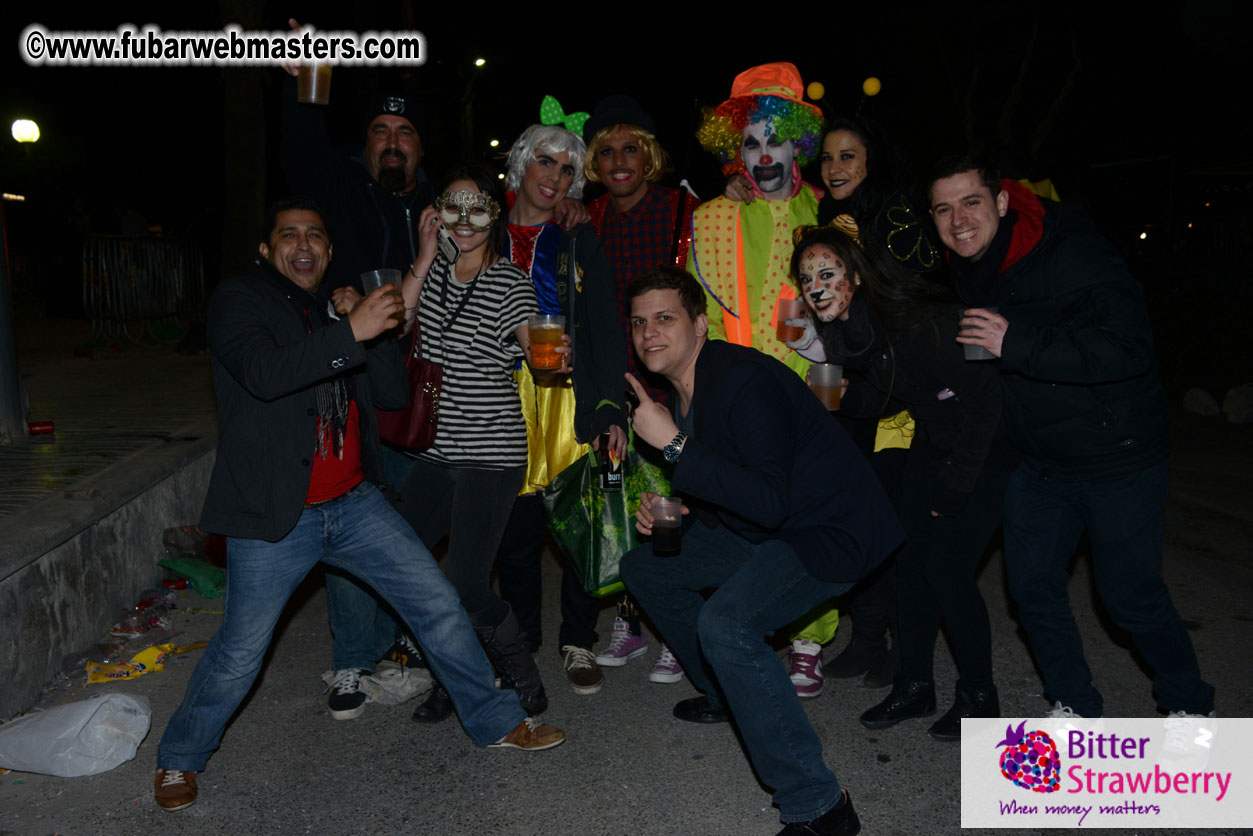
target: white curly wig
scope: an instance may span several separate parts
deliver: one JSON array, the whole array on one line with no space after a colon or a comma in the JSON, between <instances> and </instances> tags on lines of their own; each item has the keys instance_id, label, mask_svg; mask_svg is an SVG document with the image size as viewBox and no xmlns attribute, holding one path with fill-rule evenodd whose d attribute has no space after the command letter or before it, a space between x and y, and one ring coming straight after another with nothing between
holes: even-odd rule
<instances>
[{"instance_id":1,"label":"white curly wig","mask_svg":"<svg viewBox=\"0 0 1253 836\"><path fill-rule=\"evenodd\" d=\"M508 154L506 184L508 191L517 191L527 168L535 159L538 152L553 154L565 151L569 154L569 164L575 168L574 180L566 196L581 199L586 181L582 163L586 150L586 144L582 138L561 127L536 124L527 128L513 144Z\"/></svg>"}]
</instances>

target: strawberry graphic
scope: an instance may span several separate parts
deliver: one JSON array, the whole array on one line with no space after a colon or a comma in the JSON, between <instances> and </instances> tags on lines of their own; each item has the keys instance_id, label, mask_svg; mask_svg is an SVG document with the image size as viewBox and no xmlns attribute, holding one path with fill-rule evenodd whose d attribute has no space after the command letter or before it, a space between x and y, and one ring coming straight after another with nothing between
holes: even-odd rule
<instances>
[{"instance_id":1,"label":"strawberry graphic","mask_svg":"<svg viewBox=\"0 0 1253 836\"><path fill-rule=\"evenodd\" d=\"M999 763L1003 776L1015 784L1033 792L1050 793L1059 790L1060 762L1057 746L1047 733L1039 730L1024 732L1026 724L1024 720L1015 730L1011 725L1007 726L1005 739L996 745L1006 747L1001 753Z\"/></svg>"}]
</instances>

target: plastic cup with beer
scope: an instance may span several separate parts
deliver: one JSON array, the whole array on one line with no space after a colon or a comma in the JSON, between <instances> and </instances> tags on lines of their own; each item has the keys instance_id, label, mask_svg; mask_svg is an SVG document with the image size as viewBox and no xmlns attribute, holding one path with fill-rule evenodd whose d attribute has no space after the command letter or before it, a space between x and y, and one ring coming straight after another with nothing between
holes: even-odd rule
<instances>
[{"instance_id":1,"label":"plastic cup with beer","mask_svg":"<svg viewBox=\"0 0 1253 836\"><path fill-rule=\"evenodd\" d=\"M805 300L799 297L794 299L781 299L778 304L776 331L778 339L783 342L793 342L801 338L805 332L803 328L786 324L787 319L805 318L809 316L809 310Z\"/></svg>"},{"instance_id":2,"label":"plastic cup with beer","mask_svg":"<svg viewBox=\"0 0 1253 836\"><path fill-rule=\"evenodd\" d=\"M400 289L402 277L401 271L394 269L386 268L377 270L367 271L360 276L364 292L368 295L384 285L391 284L395 289L388 292L393 295L400 295ZM404 316L402 312L396 316L397 325L403 323Z\"/></svg>"},{"instance_id":3,"label":"plastic cup with beer","mask_svg":"<svg viewBox=\"0 0 1253 836\"><path fill-rule=\"evenodd\" d=\"M562 337L565 331L565 317L561 315L545 315L532 315L528 320L528 331L531 347L531 367L537 370L553 370L561 368L564 363L564 355L557 350L563 346Z\"/></svg>"},{"instance_id":4,"label":"plastic cup with beer","mask_svg":"<svg viewBox=\"0 0 1253 836\"><path fill-rule=\"evenodd\" d=\"M364 292L368 295L378 288L386 284L392 284L396 289L394 293L399 293L402 274L398 269L381 269L364 272L360 275Z\"/></svg>"},{"instance_id":5,"label":"plastic cup with beer","mask_svg":"<svg viewBox=\"0 0 1253 836\"><path fill-rule=\"evenodd\" d=\"M324 63L300 64L297 76L297 97L299 102L308 104L325 105L329 104L332 65Z\"/></svg>"},{"instance_id":6,"label":"plastic cup with beer","mask_svg":"<svg viewBox=\"0 0 1253 836\"><path fill-rule=\"evenodd\" d=\"M654 499L650 509L653 519L651 534L653 552L654 556L674 556L679 554L681 550L682 499L678 497L659 497Z\"/></svg>"},{"instance_id":7,"label":"plastic cup with beer","mask_svg":"<svg viewBox=\"0 0 1253 836\"><path fill-rule=\"evenodd\" d=\"M829 363L814 363L809 368L807 379L810 389L819 399L828 411L835 411L839 410L842 389L843 369L842 365Z\"/></svg>"}]
</instances>

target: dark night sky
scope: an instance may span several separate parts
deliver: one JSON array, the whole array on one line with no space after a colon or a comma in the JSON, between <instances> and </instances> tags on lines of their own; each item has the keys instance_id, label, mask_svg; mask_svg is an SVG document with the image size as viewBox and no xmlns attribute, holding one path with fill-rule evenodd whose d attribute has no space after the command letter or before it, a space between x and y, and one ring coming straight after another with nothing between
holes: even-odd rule
<instances>
[{"instance_id":1,"label":"dark night sky","mask_svg":"<svg viewBox=\"0 0 1253 836\"><path fill-rule=\"evenodd\" d=\"M1078 55L1080 71L1042 142L1034 174L1053 177L1071 197L1090 191L1092 164L1141 159L1158 161L1131 169L1128 182L1141 182L1151 195L1175 188L1174 182L1194 171L1233 165L1241 185L1249 183L1251 137L1243 104L1253 73L1236 40L1235 2L1186 1L1158 18L1139 10L1095 17L1092 4L869 4L763 30L760 44L750 41L755 28L738 20L714 25L661 21L656 35L637 34L642 15L627 9L610 21L564 15L554 6L526 20L489 16L467 7L440 6L437 20L470 19L466 26L437 21L420 10L415 21L405 22L404 9L424 8L408 2L263 4L260 29L284 29L287 14L314 21L321 29L418 29L426 33L431 62L411 72L408 88L421 94L428 107L427 169L433 177L461 157L458 104L470 75L470 60L481 53L489 62L477 75L473 107L478 150L495 136L507 144L536 114L543 93L554 93L568 110L589 109L602 94L628 91L652 109L664 144L681 161L688 141L691 106L716 104L726 96L733 75L744 67L770 60L793 60L807 81L821 80L837 113L859 106L861 80L873 74L883 80L883 92L865 108L899 141L915 168L921 173L937 157L968 145L961 112L968 102L980 137L994 137L1035 26L1036 36L1009 135L1024 145L1053 105ZM89 199L95 215L118 203L138 209L170 230L201 230L219 224L223 213L222 70L201 66L168 69L40 68L23 65L15 50L23 26L37 21L52 30L112 29L121 23L156 24L167 30L217 30L224 20L243 21L215 5L125 4L129 10L70 14L10 4L3 15L8 42L0 119L0 180L28 191L34 203L67 207L75 196ZM358 140L360 125L353 104L394 74L354 68L337 71L332 90L334 122L340 140ZM19 149L8 136L8 124L19 115L37 119L45 137L34 149ZM706 194L720 183L712 156L692 151L690 174ZM272 100L278 71L253 70L265 77ZM268 192L283 191L281 175L272 171ZM615 44L628 37L639 44L626 49Z\"/></svg>"}]
</instances>

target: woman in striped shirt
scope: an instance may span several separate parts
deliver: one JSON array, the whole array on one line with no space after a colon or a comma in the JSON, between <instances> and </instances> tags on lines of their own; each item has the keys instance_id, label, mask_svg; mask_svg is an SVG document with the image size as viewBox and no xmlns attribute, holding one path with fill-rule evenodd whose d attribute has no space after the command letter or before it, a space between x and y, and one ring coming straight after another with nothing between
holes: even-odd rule
<instances>
[{"instance_id":1,"label":"woman in striped shirt","mask_svg":"<svg viewBox=\"0 0 1253 836\"><path fill-rule=\"evenodd\" d=\"M421 332L423 359L443 365L437 438L431 448L417 453L400 493L400 510L429 548L449 529L446 571L505 686L515 688L528 715L540 714L548 705L536 664L525 646L517 620L509 606L496 595L489 584L492 563L524 475L527 453L526 429L512 372L517 359L531 359L526 321L537 309L534 287L529 278L509 261L506 225L497 178L481 167L465 167L452 172L436 202L421 214L419 253L402 285L408 317L415 317ZM414 717L429 722L445 718L453 709L447 693L438 685ZM452 262L440 249L439 229L445 229L461 250Z\"/></svg>"}]
</instances>

